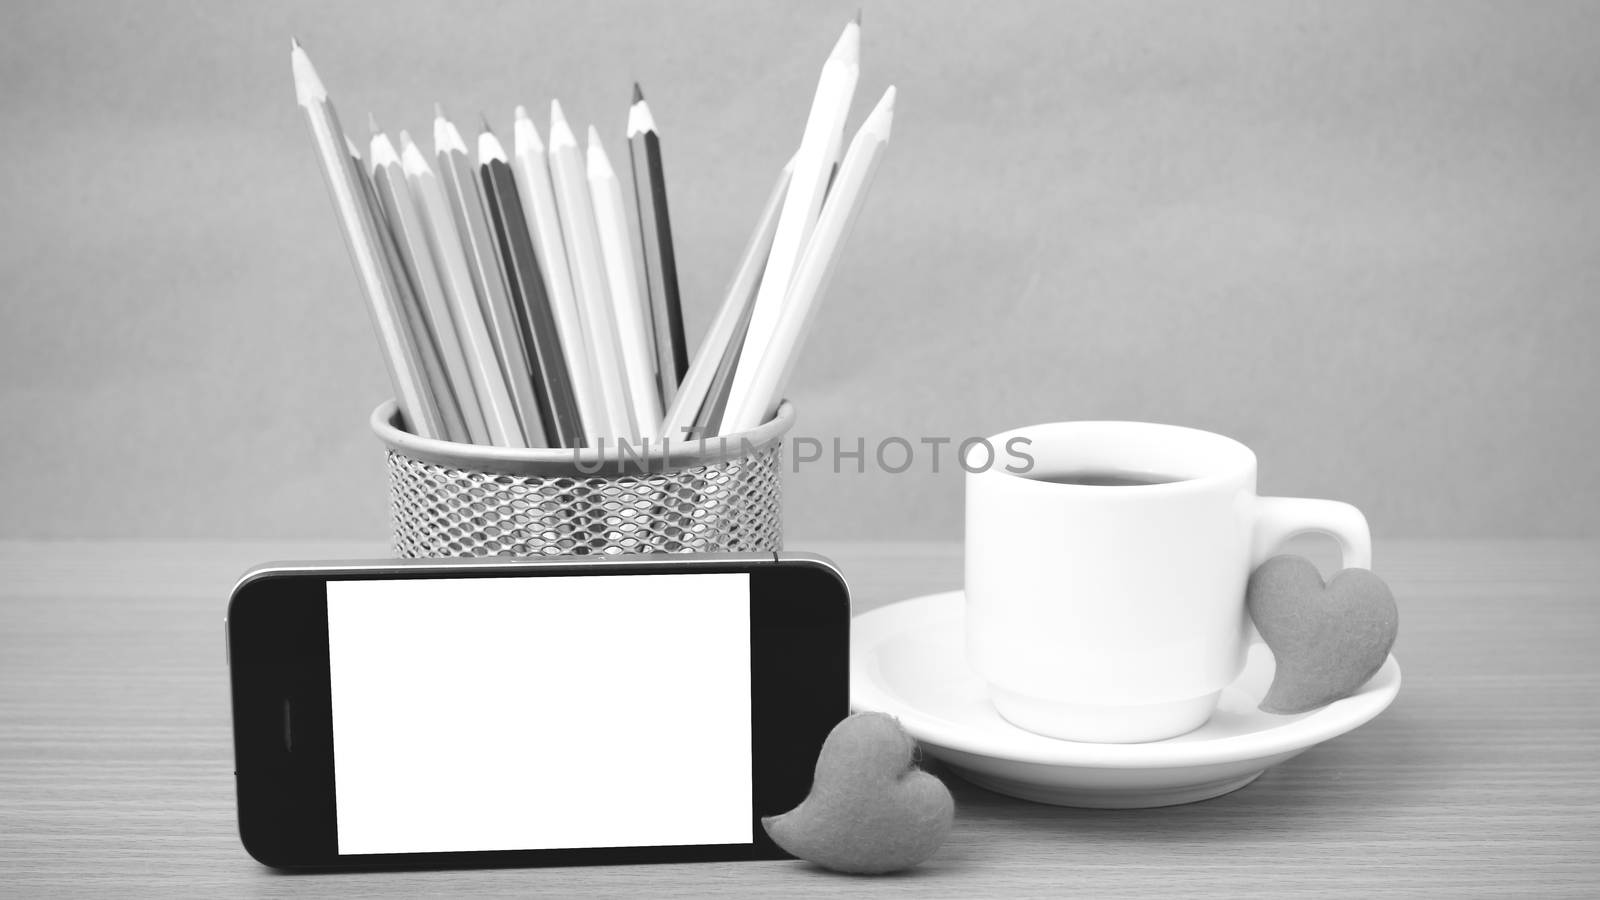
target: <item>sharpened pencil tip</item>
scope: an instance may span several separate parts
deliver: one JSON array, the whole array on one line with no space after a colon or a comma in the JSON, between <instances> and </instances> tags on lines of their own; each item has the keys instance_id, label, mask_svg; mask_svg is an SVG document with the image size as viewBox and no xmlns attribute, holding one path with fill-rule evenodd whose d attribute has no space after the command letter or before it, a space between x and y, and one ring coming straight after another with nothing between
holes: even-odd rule
<instances>
[{"instance_id":1,"label":"sharpened pencil tip","mask_svg":"<svg viewBox=\"0 0 1600 900\"><path fill-rule=\"evenodd\" d=\"M485 113L480 112L481 131L492 134L493 130Z\"/></svg>"},{"instance_id":2,"label":"sharpened pencil tip","mask_svg":"<svg viewBox=\"0 0 1600 900\"><path fill-rule=\"evenodd\" d=\"M515 107L514 113L514 117L519 120L524 120L529 119L529 117L525 106L520 104Z\"/></svg>"},{"instance_id":3,"label":"sharpened pencil tip","mask_svg":"<svg viewBox=\"0 0 1600 900\"><path fill-rule=\"evenodd\" d=\"M374 136L378 135L382 130L374 114L369 112L368 119L368 123L370 134Z\"/></svg>"},{"instance_id":4,"label":"sharpened pencil tip","mask_svg":"<svg viewBox=\"0 0 1600 900\"><path fill-rule=\"evenodd\" d=\"M298 41L297 36L291 35L291 52L302 49L302 44Z\"/></svg>"},{"instance_id":5,"label":"sharpened pencil tip","mask_svg":"<svg viewBox=\"0 0 1600 900\"><path fill-rule=\"evenodd\" d=\"M486 164L490 161L507 162L507 157L503 147L492 132L486 129L479 135L478 144L479 164Z\"/></svg>"},{"instance_id":6,"label":"sharpened pencil tip","mask_svg":"<svg viewBox=\"0 0 1600 900\"><path fill-rule=\"evenodd\" d=\"M854 20L856 25L860 27L862 23L862 9L858 7L858 10Z\"/></svg>"},{"instance_id":7,"label":"sharpened pencil tip","mask_svg":"<svg viewBox=\"0 0 1600 900\"><path fill-rule=\"evenodd\" d=\"M637 103L642 102L644 98L641 88L638 82L636 80L633 85L632 103Z\"/></svg>"},{"instance_id":8,"label":"sharpened pencil tip","mask_svg":"<svg viewBox=\"0 0 1600 900\"><path fill-rule=\"evenodd\" d=\"M544 154L546 150L545 146L534 123L523 108L519 107L513 130L513 147L516 154L521 155L532 153Z\"/></svg>"},{"instance_id":9,"label":"sharpened pencil tip","mask_svg":"<svg viewBox=\"0 0 1600 900\"><path fill-rule=\"evenodd\" d=\"M436 119L445 119L446 115L441 103L436 102L434 105L434 111Z\"/></svg>"},{"instance_id":10,"label":"sharpened pencil tip","mask_svg":"<svg viewBox=\"0 0 1600 900\"><path fill-rule=\"evenodd\" d=\"M434 129L435 154L452 152L467 153L466 146L457 128L450 120L440 117L435 120Z\"/></svg>"},{"instance_id":11,"label":"sharpened pencil tip","mask_svg":"<svg viewBox=\"0 0 1600 900\"><path fill-rule=\"evenodd\" d=\"M416 175L431 174L431 170L423 156L419 147L413 142L405 139L401 151L401 164L404 172L409 176Z\"/></svg>"},{"instance_id":12,"label":"sharpened pencil tip","mask_svg":"<svg viewBox=\"0 0 1600 900\"><path fill-rule=\"evenodd\" d=\"M371 164L374 169L385 168L391 165L398 165L400 161L393 143L387 135L380 132L374 134L371 143Z\"/></svg>"},{"instance_id":13,"label":"sharpened pencil tip","mask_svg":"<svg viewBox=\"0 0 1600 900\"><path fill-rule=\"evenodd\" d=\"M304 106L327 101L327 93L305 49L292 38L291 65L296 85L297 102Z\"/></svg>"},{"instance_id":14,"label":"sharpened pencil tip","mask_svg":"<svg viewBox=\"0 0 1600 900\"><path fill-rule=\"evenodd\" d=\"M597 178L614 177L614 172L599 136L597 129L591 125L588 129L587 135L586 166L587 175L591 180Z\"/></svg>"},{"instance_id":15,"label":"sharpened pencil tip","mask_svg":"<svg viewBox=\"0 0 1600 900\"><path fill-rule=\"evenodd\" d=\"M852 20L844 29L830 53L830 59L845 63L852 66L859 66L859 59L860 29L858 21Z\"/></svg>"},{"instance_id":16,"label":"sharpened pencil tip","mask_svg":"<svg viewBox=\"0 0 1600 900\"><path fill-rule=\"evenodd\" d=\"M626 133L630 142L638 135L656 131L655 123L649 106L641 94L629 108Z\"/></svg>"},{"instance_id":17,"label":"sharpened pencil tip","mask_svg":"<svg viewBox=\"0 0 1600 900\"><path fill-rule=\"evenodd\" d=\"M579 145L578 137L573 131L558 100L552 100L549 130L549 145L548 150L553 157L564 148L570 145L576 149Z\"/></svg>"}]
</instances>

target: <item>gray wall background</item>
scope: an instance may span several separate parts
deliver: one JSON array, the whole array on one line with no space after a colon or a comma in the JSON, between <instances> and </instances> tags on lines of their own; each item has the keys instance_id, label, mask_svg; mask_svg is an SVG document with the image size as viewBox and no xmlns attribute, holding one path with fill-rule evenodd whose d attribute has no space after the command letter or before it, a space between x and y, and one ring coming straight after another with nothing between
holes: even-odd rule
<instances>
[{"instance_id":1,"label":"gray wall background","mask_svg":"<svg viewBox=\"0 0 1600 900\"><path fill-rule=\"evenodd\" d=\"M826 439L983 435L1025 423L1087 417L1171 421L1233 434L1259 451L1263 492L1344 498L1364 508L1379 535L1600 535L1596 411L1600 406L1600 176L1600 3L1430 3L879 3L865 8L864 71L853 122L890 82L901 88L893 145L795 380L802 431ZM507 130L513 105L561 98L576 126L595 121L619 154L630 80L642 81L663 130L692 345L706 325L776 170L798 141L818 67L856 4L371 2L44 4L16 5L1 36L0 298L0 537L378 537L387 527L381 450L365 418L387 391L382 367L293 94L287 51L291 32L307 45L352 129L372 110L387 129L427 133L435 99L469 123L480 109ZM888 538L960 535L961 480L947 455L939 474L837 474L816 466L788 479L790 535Z\"/></svg>"}]
</instances>

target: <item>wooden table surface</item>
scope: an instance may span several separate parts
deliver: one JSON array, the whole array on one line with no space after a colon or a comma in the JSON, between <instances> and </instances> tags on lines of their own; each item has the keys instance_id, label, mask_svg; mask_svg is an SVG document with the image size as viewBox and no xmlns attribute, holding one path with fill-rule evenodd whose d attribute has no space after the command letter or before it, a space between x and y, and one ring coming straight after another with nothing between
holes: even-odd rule
<instances>
[{"instance_id":1,"label":"wooden table surface","mask_svg":"<svg viewBox=\"0 0 1600 900\"><path fill-rule=\"evenodd\" d=\"M1407 894L1509 896L1600 896L1600 544L1592 541L1381 542L1376 567L1393 586L1403 617L1396 653L1405 681L1396 705L1373 723L1286 762L1236 794L1185 807L1119 812L1054 808L992 795L937 768L957 796L957 822L948 843L928 865L905 875L868 880L836 876L797 862L313 875L282 875L250 860L236 839L222 620L227 590L244 567L268 559L386 555L376 544L0 544L0 894L11 896L277 896L510 895L783 896L809 894L945 896L1262 896ZM960 550L954 543L832 544L789 542L833 555L850 578L859 612L911 595L960 586Z\"/></svg>"}]
</instances>

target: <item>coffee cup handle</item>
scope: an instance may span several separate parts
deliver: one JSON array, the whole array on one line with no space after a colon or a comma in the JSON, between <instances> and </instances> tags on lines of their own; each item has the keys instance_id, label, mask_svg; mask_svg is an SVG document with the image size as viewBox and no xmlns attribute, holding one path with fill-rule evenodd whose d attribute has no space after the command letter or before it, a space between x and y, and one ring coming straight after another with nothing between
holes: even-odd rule
<instances>
[{"instance_id":1,"label":"coffee cup handle","mask_svg":"<svg viewBox=\"0 0 1600 900\"><path fill-rule=\"evenodd\" d=\"M1351 504L1331 500L1275 497L1258 497L1256 501L1254 537L1252 543L1252 567L1260 565L1293 536L1310 532L1323 533L1334 537L1341 548L1343 568L1370 569L1372 552L1369 526L1363 514Z\"/></svg>"}]
</instances>

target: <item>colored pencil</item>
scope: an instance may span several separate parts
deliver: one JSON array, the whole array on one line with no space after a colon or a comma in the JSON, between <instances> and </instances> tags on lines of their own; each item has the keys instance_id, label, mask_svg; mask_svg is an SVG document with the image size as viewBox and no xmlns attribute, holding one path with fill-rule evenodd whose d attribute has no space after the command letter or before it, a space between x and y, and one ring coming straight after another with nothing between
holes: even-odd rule
<instances>
[{"instance_id":1,"label":"colored pencil","mask_svg":"<svg viewBox=\"0 0 1600 900\"><path fill-rule=\"evenodd\" d=\"M437 108L434 126L435 156L483 312L485 323L515 407L526 447L547 446L532 369L522 343L520 323L513 307L499 257L496 234L491 224L472 163L457 128Z\"/></svg>"},{"instance_id":2,"label":"colored pencil","mask_svg":"<svg viewBox=\"0 0 1600 900\"><path fill-rule=\"evenodd\" d=\"M437 398L445 389L453 394L457 409L464 423L465 435L453 438L479 444L488 443L487 429L444 288L433 261L424 224L409 190L399 157L389 137L377 129L374 121L369 160L374 188L400 252L399 256L440 359L446 384L433 390Z\"/></svg>"},{"instance_id":3,"label":"colored pencil","mask_svg":"<svg viewBox=\"0 0 1600 900\"><path fill-rule=\"evenodd\" d=\"M360 150L349 137L343 140L362 188L362 198L366 204L366 214L371 216L390 274L394 282L400 315L411 338L411 345L422 368L422 377L427 384L427 394L433 398L444 440L467 440L467 427L459 408L432 334L427 327L427 317L413 287L387 217Z\"/></svg>"},{"instance_id":4,"label":"colored pencil","mask_svg":"<svg viewBox=\"0 0 1600 900\"><path fill-rule=\"evenodd\" d=\"M747 334L754 308L753 295L750 302L745 304L734 331L735 339L725 351L707 393L707 399L695 421L693 429L696 434L711 436L724 434L723 423L733 382L738 370L742 347Z\"/></svg>"},{"instance_id":5,"label":"colored pencil","mask_svg":"<svg viewBox=\"0 0 1600 900\"><path fill-rule=\"evenodd\" d=\"M894 110L895 89L890 87L862 124L841 161L837 183L823 210L779 315L770 344L749 370L742 356L735 380L736 388L742 381L749 385L745 392L733 391L721 425L724 432L753 428L765 422L775 411L823 295L838 262L840 250L853 227L874 174L890 136Z\"/></svg>"},{"instance_id":6,"label":"colored pencil","mask_svg":"<svg viewBox=\"0 0 1600 900\"><path fill-rule=\"evenodd\" d=\"M781 212L774 241L744 341L728 404L731 409L743 409L750 401L751 377L762 357L766 355L800 256L804 253L821 208L832 168L835 142L842 131L859 74L859 24L853 21L847 25L822 69L802 140L796 155L794 174Z\"/></svg>"},{"instance_id":7,"label":"colored pencil","mask_svg":"<svg viewBox=\"0 0 1600 900\"><path fill-rule=\"evenodd\" d=\"M340 221L342 232L366 300L404 426L421 437L443 438L443 427L398 303L398 289L379 242L377 228L364 196L365 177L349 155L346 137L320 78L300 43L292 40L291 60L298 103L304 110L326 183Z\"/></svg>"},{"instance_id":8,"label":"colored pencil","mask_svg":"<svg viewBox=\"0 0 1600 900\"><path fill-rule=\"evenodd\" d=\"M347 138L348 151L360 176L362 192L370 214L376 225L379 242L395 283L403 318L412 337L414 346L441 421L444 439L456 442L468 441L466 428L435 341L427 322L426 314L411 282L402 253L377 195L376 188L354 142Z\"/></svg>"},{"instance_id":9,"label":"colored pencil","mask_svg":"<svg viewBox=\"0 0 1600 900\"><path fill-rule=\"evenodd\" d=\"M614 320L616 324L625 385L636 437L647 439L660 437L662 414L649 327L646 323L647 309L642 297L622 188L595 128L588 130L587 174L598 236L606 271Z\"/></svg>"},{"instance_id":10,"label":"colored pencil","mask_svg":"<svg viewBox=\"0 0 1600 900\"><path fill-rule=\"evenodd\" d=\"M627 132L637 218L641 281L648 305L658 392L662 407L669 407L687 370L688 359L659 135L652 112L636 82L628 117Z\"/></svg>"},{"instance_id":11,"label":"colored pencil","mask_svg":"<svg viewBox=\"0 0 1600 900\"><path fill-rule=\"evenodd\" d=\"M609 432L607 411L598 387L588 351L552 183L546 149L524 107L518 106L515 111L512 156L512 165L518 191L542 269L560 343L569 368L568 375L588 443L592 445L597 433Z\"/></svg>"},{"instance_id":12,"label":"colored pencil","mask_svg":"<svg viewBox=\"0 0 1600 900\"><path fill-rule=\"evenodd\" d=\"M845 125L860 76L860 14L841 33L819 73L798 149L779 175L696 354L688 351L659 129L639 84L634 82L627 119L629 197L595 128L587 128L587 149L581 147L558 102L552 101L547 145L522 106L515 108L514 140L503 146L485 121L473 156L453 123L435 106L433 161L402 131L398 146L373 123L367 158L346 136L317 72L297 40L290 53L297 91L379 343L404 427L421 437L504 447L605 447L608 442L709 437L756 428L775 412L858 216L892 128L895 93L890 87L846 145Z\"/></svg>"},{"instance_id":13,"label":"colored pencil","mask_svg":"<svg viewBox=\"0 0 1600 900\"><path fill-rule=\"evenodd\" d=\"M712 436L705 428L703 413L719 393L725 398L725 388L719 391L715 386L725 363L731 369L737 357L748 320L747 311L753 303L775 234L777 220L792 173L792 158L783 168L763 208L718 310L666 415L663 435L674 440Z\"/></svg>"},{"instance_id":14,"label":"colored pencil","mask_svg":"<svg viewBox=\"0 0 1600 900\"><path fill-rule=\"evenodd\" d=\"M357 174L364 204L370 217L396 292L399 310L416 358L423 373L427 391L440 422L440 438L451 441L466 441L465 428L420 305L409 280L401 254L377 195L375 187L360 151L352 140L346 137L347 150Z\"/></svg>"},{"instance_id":15,"label":"colored pencil","mask_svg":"<svg viewBox=\"0 0 1600 900\"><path fill-rule=\"evenodd\" d=\"M585 162L558 102L552 101L548 151L550 170L576 295L596 385L606 411L607 428L596 430L596 436L632 440L637 439L621 365L619 340L588 188Z\"/></svg>"},{"instance_id":16,"label":"colored pencil","mask_svg":"<svg viewBox=\"0 0 1600 900\"><path fill-rule=\"evenodd\" d=\"M406 131L401 131L401 165L425 228L429 252L448 301L467 365L468 377L480 408L490 445L505 447L522 447L526 445L507 385L485 323L468 264L447 198L438 178Z\"/></svg>"},{"instance_id":17,"label":"colored pencil","mask_svg":"<svg viewBox=\"0 0 1600 900\"><path fill-rule=\"evenodd\" d=\"M514 310L518 311L522 340L536 376L537 398L550 447L577 448L586 445L580 415L568 376L568 365L561 346L545 282L528 230L513 174L504 150L486 123L479 137L479 180L498 239L498 244Z\"/></svg>"}]
</instances>

